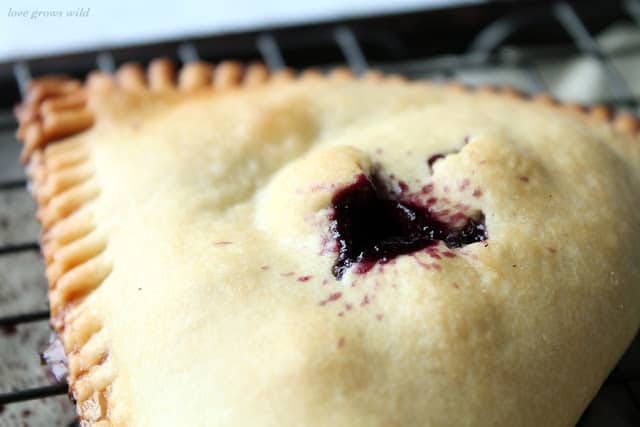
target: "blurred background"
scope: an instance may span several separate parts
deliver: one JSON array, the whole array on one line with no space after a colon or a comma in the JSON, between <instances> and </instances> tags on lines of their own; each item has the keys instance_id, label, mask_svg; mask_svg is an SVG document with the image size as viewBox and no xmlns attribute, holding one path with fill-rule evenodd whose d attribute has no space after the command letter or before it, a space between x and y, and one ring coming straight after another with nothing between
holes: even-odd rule
<instances>
[{"instance_id":1,"label":"blurred background","mask_svg":"<svg viewBox=\"0 0 640 427\"><path fill-rule=\"evenodd\" d=\"M2 31L4 36L0 45L0 60L14 59L27 56L56 54L67 51L92 50L163 40L192 38L225 33L256 30L290 25L378 15L461 4L478 3L480 0L396 0L392 1L374 0L334 0L312 1L273 0L269 1L245 0L224 1L220 0L184 0L179 2L162 0L153 3L122 0L112 0L107 2L67 0L45 1L29 1L7 2Z\"/></svg>"},{"instance_id":2,"label":"blurred background","mask_svg":"<svg viewBox=\"0 0 640 427\"><path fill-rule=\"evenodd\" d=\"M95 68L110 72L126 61L146 63L157 56L171 57L178 65L200 59L215 62L232 58L243 62L262 61L272 69L317 67L325 70L344 63L358 74L371 67L391 73L402 73L413 79L424 78L439 80L458 79L470 84L508 85L527 92L547 92L566 102L601 103L637 114L640 91L640 0L563 1L403 0L326 0L322 1L196 0L141 2L118 0L104 1L50 0L30 1L6 0L0 3L0 426L74 426L74 410L66 395L66 385L53 383L40 364L39 353L46 347L49 335L44 267L38 252L38 227L23 171L18 162L19 144L14 140L15 123L11 110L32 78L53 73L81 77ZM609 378L583 416L579 426L640 427L640 346L637 339Z\"/></svg>"}]
</instances>

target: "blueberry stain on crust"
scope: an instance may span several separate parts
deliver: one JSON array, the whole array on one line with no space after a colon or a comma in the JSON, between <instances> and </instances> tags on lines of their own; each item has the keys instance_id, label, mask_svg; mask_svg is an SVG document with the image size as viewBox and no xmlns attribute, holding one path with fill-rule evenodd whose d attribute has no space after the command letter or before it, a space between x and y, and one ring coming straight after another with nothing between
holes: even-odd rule
<instances>
[{"instance_id":1,"label":"blueberry stain on crust","mask_svg":"<svg viewBox=\"0 0 640 427\"><path fill-rule=\"evenodd\" d=\"M338 255L331 271L338 281L351 266L358 265L357 273L366 273L377 263L385 263L400 255L412 253L443 242L451 249L486 240L488 236L483 215L475 219L469 218L460 226L455 227L434 217L427 206L421 206L412 202L404 201L389 193L380 178L375 175L369 177L363 174L358 176L355 182L336 193L332 201L333 213L331 219L331 234L338 244Z\"/></svg>"}]
</instances>

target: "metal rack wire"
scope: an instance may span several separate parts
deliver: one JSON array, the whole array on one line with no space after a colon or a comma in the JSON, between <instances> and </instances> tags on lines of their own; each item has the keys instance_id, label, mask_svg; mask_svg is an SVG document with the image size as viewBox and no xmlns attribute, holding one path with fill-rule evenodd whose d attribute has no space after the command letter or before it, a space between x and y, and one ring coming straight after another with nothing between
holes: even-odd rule
<instances>
[{"instance_id":1,"label":"metal rack wire","mask_svg":"<svg viewBox=\"0 0 640 427\"><path fill-rule=\"evenodd\" d=\"M530 91L544 91L548 88L535 64L536 59L558 57L570 52L580 54L597 62L606 75L611 95L605 102L613 107L629 109L638 112L640 101L613 61L601 47L578 11L575 2L557 1L553 2L528 2L527 7L513 8L498 16L476 33L466 49L453 55L440 55L424 58L407 57L400 61L389 59L380 61L371 59L366 53L362 43L364 31L361 23L347 22L330 23L313 29L314 35L323 40L328 40L341 55L337 62L345 62L355 74L361 73L371 66L385 71L402 73L414 77L447 78L461 70L474 69L490 66L509 67L520 70L525 77ZM515 57L501 54L500 48L515 34L530 25L534 25L541 19L560 25L570 43L560 49L554 48ZM271 31L248 34L257 55L270 69L278 69L287 66L287 48L283 46L278 28ZM0 406L12 403L67 393L67 384L45 384L39 387L0 393ZM178 41L161 53L175 58L183 64L202 58L201 47L206 41ZM638 412L632 420L638 420L640 412L640 388L634 388L630 385L640 383L640 376L637 371L631 374L616 369L605 384L624 384ZM38 311L0 316L0 328L12 328L23 323L45 321L49 316L49 311L44 308ZM13 79L22 94L34 74L29 60L11 63ZM119 60L111 51L83 53L83 60L93 56L93 66L107 72L113 72ZM640 0L623 0L617 4L622 14L640 27ZM40 249L37 241L0 245L0 257ZM26 188L26 181L21 179L0 182L0 192L17 191ZM387 33L377 38L384 40L382 50L402 50L403 44ZM6 120L0 122L0 127L14 126L13 122ZM639 344L634 344L636 353Z\"/></svg>"}]
</instances>

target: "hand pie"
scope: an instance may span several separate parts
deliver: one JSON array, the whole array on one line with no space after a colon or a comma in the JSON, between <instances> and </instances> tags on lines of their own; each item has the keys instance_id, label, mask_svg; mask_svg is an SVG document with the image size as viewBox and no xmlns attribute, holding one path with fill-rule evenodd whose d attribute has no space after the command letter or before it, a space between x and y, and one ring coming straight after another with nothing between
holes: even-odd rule
<instances>
[{"instance_id":1,"label":"hand pie","mask_svg":"<svg viewBox=\"0 0 640 427\"><path fill-rule=\"evenodd\" d=\"M503 90L466 88L460 85L416 82L369 73L357 79L342 69L324 76L317 72L269 74L263 66L189 64L176 77L170 63L158 59L147 70L125 64L114 76L93 73L85 83L55 76L35 81L16 112L42 228L42 251L46 259L52 322L68 354L69 382L83 426L568 426L575 423L640 326L640 141L637 121L628 114L611 115L603 108L583 109Z\"/></svg>"}]
</instances>

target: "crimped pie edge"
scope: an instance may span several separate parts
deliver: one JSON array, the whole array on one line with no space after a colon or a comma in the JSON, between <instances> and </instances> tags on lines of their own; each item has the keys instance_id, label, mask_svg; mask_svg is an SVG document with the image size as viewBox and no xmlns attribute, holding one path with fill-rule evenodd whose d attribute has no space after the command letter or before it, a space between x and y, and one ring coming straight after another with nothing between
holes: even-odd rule
<instances>
[{"instance_id":1,"label":"crimped pie edge","mask_svg":"<svg viewBox=\"0 0 640 427\"><path fill-rule=\"evenodd\" d=\"M177 76L172 62L167 59L155 59L149 64L146 74L140 65L135 63L126 63L119 68L114 76L94 71L88 77L84 85L78 80L62 76L50 76L37 79L30 83L24 101L14 109L19 122L17 137L25 146L21 158L25 164L33 152L49 143L88 130L94 123L95 117L87 103L87 86L117 84L122 89L135 91L148 90L153 92L178 90L182 92L189 92L208 87L217 90L275 82L328 78L337 80L360 79L372 81L407 81L407 84L424 83L424 81L409 82L404 76L393 74L383 74L378 71L369 71L360 77L354 76L349 69L340 67L334 69L325 77L318 69L307 69L298 76L289 67L271 73L262 64L256 63L245 66L233 61L225 61L215 66L206 62L193 62L182 67ZM474 87L455 81L446 81L446 85L452 89L481 94L495 94L524 100L588 118L610 123L613 128L620 132L636 136L640 128L640 119L628 112L613 112L604 105L587 106L575 103L561 102L546 94L529 94L507 87L485 85Z\"/></svg>"}]
</instances>

